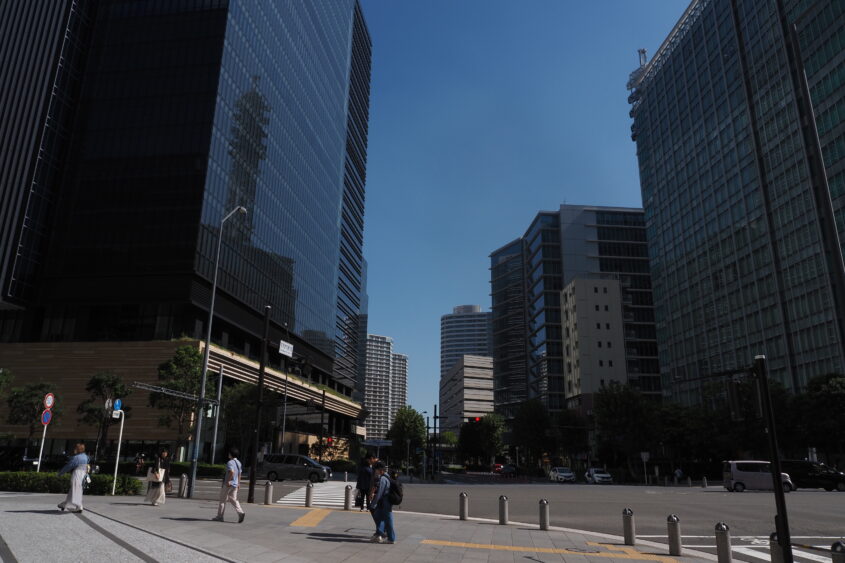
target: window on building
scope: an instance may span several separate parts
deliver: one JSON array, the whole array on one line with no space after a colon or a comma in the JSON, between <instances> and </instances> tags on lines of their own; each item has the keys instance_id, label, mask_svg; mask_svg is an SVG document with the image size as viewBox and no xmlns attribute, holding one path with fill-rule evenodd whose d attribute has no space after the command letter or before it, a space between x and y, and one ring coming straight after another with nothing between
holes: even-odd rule
<instances>
[{"instance_id":1,"label":"window on building","mask_svg":"<svg viewBox=\"0 0 845 563\"><path fill-rule=\"evenodd\" d=\"M608 293L607 288L608 287L604 287L603 289L603 293L607 294Z\"/></svg>"},{"instance_id":2,"label":"window on building","mask_svg":"<svg viewBox=\"0 0 845 563\"><path fill-rule=\"evenodd\" d=\"M607 305L605 305L604 308L605 311L609 311L609 309Z\"/></svg>"},{"instance_id":3,"label":"window on building","mask_svg":"<svg viewBox=\"0 0 845 563\"><path fill-rule=\"evenodd\" d=\"M612 346L612 342L607 342L607 348L611 348Z\"/></svg>"},{"instance_id":4,"label":"window on building","mask_svg":"<svg viewBox=\"0 0 845 563\"><path fill-rule=\"evenodd\" d=\"M608 329L609 331L610 327L610 323L606 323L606 329Z\"/></svg>"},{"instance_id":5,"label":"window on building","mask_svg":"<svg viewBox=\"0 0 845 563\"><path fill-rule=\"evenodd\" d=\"M599 360L598 363L599 367L603 367L603 360Z\"/></svg>"},{"instance_id":6,"label":"window on building","mask_svg":"<svg viewBox=\"0 0 845 563\"><path fill-rule=\"evenodd\" d=\"M600 309L599 305L595 305L595 310L597 311L601 310Z\"/></svg>"}]
</instances>

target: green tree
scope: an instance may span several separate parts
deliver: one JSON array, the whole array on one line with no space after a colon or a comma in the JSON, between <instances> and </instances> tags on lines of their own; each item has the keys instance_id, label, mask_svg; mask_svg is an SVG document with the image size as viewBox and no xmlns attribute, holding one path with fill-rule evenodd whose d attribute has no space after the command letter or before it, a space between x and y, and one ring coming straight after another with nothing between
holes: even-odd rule
<instances>
[{"instance_id":1,"label":"green tree","mask_svg":"<svg viewBox=\"0 0 845 563\"><path fill-rule=\"evenodd\" d=\"M535 398L522 403L516 410L512 424L512 441L511 446L518 447L527 458L529 464L535 464L542 456L544 452L551 451L554 447L551 425L551 419L543 403Z\"/></svg>"},{"instance_id":2,"label":"green tree","mask_svg":"<svg viewBox=\"0 0 845 563\"><path fill-rule=\"evenodd\" d=\"M825 457L826 461L830 463L832 455L845 452L845 376L838 374L827 374L810 379L808 383L805 395L801 403L796 410L798 417L803 420L806 427L804 448L808 446L816 447Z\"/></svg>"},{"instance_id":3,"label":"green tree","mask_svg":"<svg viewBox=\"0 0 845 563\"><path fill-rule=\"evenodd\" d=\"M7 397L7 405L8 409L7 418L7 424L26 426L28 431L27 438L27 448L37 429L41 426L40 417L41 413L44 409L43 402L44 396L55 387L50 383L32 383L20 387L12 388ZM54 406L52 410L54 418L60 413L59 408Z\"/></svg>"},{"instance_id":4,"label":"green tree","mask_svg":"<svg viewBox=\"0 0 845 563\"><path fill-rule=\"evenodd\" d=\"M494 456L500 453L503 447L502 438L504 431L504 420L500 415L489 413L476 421L474 420L462 423L458 440L458 448L464 459L475 459L482 464L490 462Z\"/></svg>"},{"instance_id":5,"label":"green tree","mask_svg":"<svg viewBox=\"0 0 845 563\"><path fill-rule=\"evenodd\" d=\"M80 414L79 422L90 426L96 426L98 430L97 439L94 452L94 460L98 459L100 443L107 443L108 430L112 422L111 411L105 409L105 401L128 397L133 392L123 381L120 377L111 372L98 372L90 378L85 389L89 393L89 397L80 403L77 408L77 413ZM123 405L124 417L129 417L132 407L128 405Z\"/></svg>"},{"instance_id":6,"label":"green tree","mask_svg":"<svg viewBox=\"0 0 845 563\"><path fill-rule=\"evenodd\" d=\"M425 420L421 413L409 406L399 408L386 437L392 440L393 444L391 452L395 459L405 460L407 452L410 452L412 462L416 459L415 448L422 447L425 441Z\"/></svg>"},{"instance_id":7,"label":"green tree","mask_svg":"<svg viewBox=\"0 0 845 563\"><path fill-rule=\"evenodd\" d=\"M597 431L597 443L600 456L614 465L627 464L629 474L638 474L638 466L634 461L639 459L639 451L649 451L655 442L659 431L658 424L658 405L652 400L643 396L640 392L626 385L609 385L601 388L595 396L594 414Z\"/></svg>"},{"instance_id":8,"label":"green tree","mask_svg":"<svg viewBox=\"0 0 845 563\"><path fill-rule=\"evenodd\" d=\"M440 443L444 445L453 447L458 445L459 440L458 436L452 431L448 430L440 433Z\"/></svg>"},{"instance_id":9,"label":"green tree","mask_svg":"<svg viewBox=\"0 0 845 563\"><path fill-rule=\"evenodd\" d=\"M248 383L239 382L232 385L224 386L221 399L221 414L228 444L237 447L241 450L243 459L246 460L251 453L255 429L255 412L258 399L258 386ZM270 441L277 425L277 408L282 405L283 396L265 388L263 395L263 402L260 442ZM288 424L287 431L293 430L292 425Z\"/></svg>"},{"instance_id":10,"label":"green tree","mask_svg":"<svg viewBox=\"0 0 845 563\"><path fill-rule=\"evenodd\" d=\"M589 450L588 433L588 423L585 417L575 410L567 409L555 414L551 418L552 427L555 433L555 441L558 447L558 451L574 460L579 454L585 453Z\"/></svg>"},{"instance_id":11,"label":"green tree","mask_svg":"<svg viewBox=\"0 0 845 563\"><path fill-rule=\"evenodd\" d=\"M10 370L4 368L0 368L0 399L6 396L7 393L10 389L12 382L14 378Z\"/></svg>"},{"instance_id":12,"label":"green tree","mask_svg":"<svg viewBox=\"0 0 845 563\"><path fill-rule=\"evenodd\" d=\"M199 395L200 377L202 366L202 355L197 348L190 346L182 346L177 349L173 357L159 366L158 371L159 380L163 387L176 391ZM195 420L194 413L196 406L196 401L153 392L149 397L149 405L162 411L159 417L159 425L171 428L175 425L177 432L177 448L186 444L191 434Z\"/></svg>"}]
</instances>

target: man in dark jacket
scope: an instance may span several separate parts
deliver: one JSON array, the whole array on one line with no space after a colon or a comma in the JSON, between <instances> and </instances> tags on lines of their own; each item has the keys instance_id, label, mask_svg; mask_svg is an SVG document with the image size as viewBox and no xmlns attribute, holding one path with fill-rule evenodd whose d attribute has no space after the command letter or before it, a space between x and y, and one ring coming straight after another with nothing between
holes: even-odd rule
<instances>
[{"instance_id":1,"label":"man in dark jacket","mask_svg":"<svg viewBox=\"0 0 845 563\"><path fill-rule=\"evenodd\" d=\"M360 507L361 511L369 507L369 496L372 486L373 471L372 466L377 460L372 454L368 453L364 458L358 472L356 484L357 493L356 494L356 506Z\"/></svg>"}]
</instances>

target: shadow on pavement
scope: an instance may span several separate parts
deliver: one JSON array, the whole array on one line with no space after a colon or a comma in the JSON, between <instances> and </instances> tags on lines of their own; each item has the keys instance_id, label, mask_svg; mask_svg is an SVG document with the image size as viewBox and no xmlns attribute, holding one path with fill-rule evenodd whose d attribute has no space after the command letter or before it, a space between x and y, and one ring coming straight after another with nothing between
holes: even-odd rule
<instances>
[{"instance_id":1,"label":"shadow on pavement","mask_svg":"<svg viewBox=\"0 0 845 563\"><path fill-rule=\"evenodd\" d=\"M134 506L153 506L148 503L142 503L122 502L114 502L109 504L113 505L117 505Z\"/></svg>"},{"instance_id":2,"label":"shadow on pavement","mask_svg":"<svg viewBox=\"0 0 845 563\"><path fill-rule=\"evenodd\" d=\"M181 517L169 517L165 516L160 519L179 521L193 521L210 522L213 520L206 518Z\"/></svg>"},{"instance_id":3,"label":"shadow on pavement","mask_svg":"<svg viewBox=\"0 0 845 563\"><path fill-rule=\"evenodd\" d=\"M370 543L369 538L363 537L359 535L331 533L307 533L306 535L308 539L330 542L351 543Z\"/></svg>"},{"instance_id":4,"label":"shadow on pavement","mask_svg":"<svg viewBox=\"0 0 845 563\"><path fill-rule=\"evenodd\" d=\"M62 515L65 513L56 509L46 509L44 510L8 510L2 511L8 513L22 513L43 514ZM72 512L68 512L69 514Z\"/></svg>"}]
</instances>

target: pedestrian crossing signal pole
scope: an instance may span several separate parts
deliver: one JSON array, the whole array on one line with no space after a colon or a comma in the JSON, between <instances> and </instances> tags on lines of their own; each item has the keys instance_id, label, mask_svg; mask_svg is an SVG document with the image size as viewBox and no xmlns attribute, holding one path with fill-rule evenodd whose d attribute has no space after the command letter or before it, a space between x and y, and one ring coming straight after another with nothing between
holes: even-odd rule
<instances>
[{"instance_id":1,"label":"pedestrian crossing signal pole","mask_svg":"<svg viewBox=\"0 0 845 563\"><path fill-rule=\"evenodd\" d=\"M793 563L793 558L785 498L781 472L781 467L775 423L769 390L766 366L766 357L758 354L755 358L753 372L758 381L770 447L771 467L777 512L775 522L778 546L782 552L782 563Z\"/></svg>"}]
</instances>

